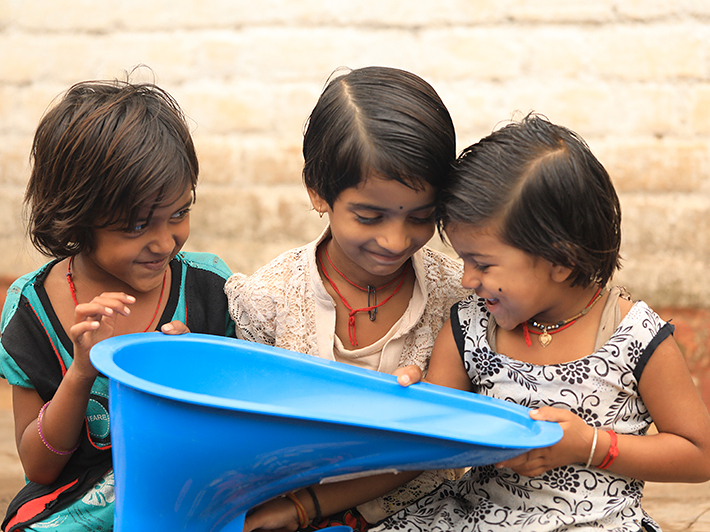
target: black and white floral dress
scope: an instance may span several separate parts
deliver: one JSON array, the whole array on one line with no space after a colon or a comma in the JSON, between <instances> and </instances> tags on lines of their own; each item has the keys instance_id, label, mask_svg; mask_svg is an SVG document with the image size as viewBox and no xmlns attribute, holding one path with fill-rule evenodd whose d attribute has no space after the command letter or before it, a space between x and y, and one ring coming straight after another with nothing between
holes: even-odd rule
<instances>
[{"instance_id":1,"label":"black and white floral dress","mask_svg":"<svg viewBox=\"0 0 710 532\"><path fill-rule=\"evenodd\" d=\"M652 420L638 392L638 383L645 364L659 343L673 333L673 326L665 322L643 302L636 302L601 348L584 358L563 364L540 366L511 359L492 350L487 339L489 316L484 300L472 296L454 306L451 313L454 334L467 371L476 392L533 408L547 405L572 411L593 426L611 428L621 434L645 435ZM587 530L640 531L643 525L648 530L661 530L640 505L644 482L578 463L551 470L535 478L522 477L509 469L498 469L493 465L473 468L459 480L446 482L436 490L382 523L373 530L422 531L532 531Z\"/></svg>"}]
</instances>

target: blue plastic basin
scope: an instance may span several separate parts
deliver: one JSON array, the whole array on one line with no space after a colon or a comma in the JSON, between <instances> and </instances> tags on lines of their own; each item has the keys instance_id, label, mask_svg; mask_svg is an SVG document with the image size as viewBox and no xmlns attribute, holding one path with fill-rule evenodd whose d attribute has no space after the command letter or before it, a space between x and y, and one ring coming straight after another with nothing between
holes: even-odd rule
<instances>
[{"instance_id":1,"label":"blue plastic basin","mask_svg":"<svg viewBox=\"0 0 710 532\"><path fill-rule=\"evenodd\" d=\"M450 468L496 463L534 448L552 445L563 436L559 425L531 420L525 407L495 399L426 384L402 388L392 376L263 345L206 335L167 336L157 332L119 336L99 343L92 349L91 359L96 368L109 378L111 427L116 485L116 530L126 532L141 529L189 530L241 530L246 510L279 494L307 485L370 472Z\"/></svg>"}]
</instances>

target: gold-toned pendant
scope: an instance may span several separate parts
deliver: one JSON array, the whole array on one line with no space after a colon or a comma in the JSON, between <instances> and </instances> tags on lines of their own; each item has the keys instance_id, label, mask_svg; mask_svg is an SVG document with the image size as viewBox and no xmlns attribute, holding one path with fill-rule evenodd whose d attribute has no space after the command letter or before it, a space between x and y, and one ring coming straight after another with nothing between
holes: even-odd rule
<instances>
[{"instance_id":1,"label":"gold-toned pendant","mask_svg":"<svg viewBox=\"0 0 710 532\"><path fill-rule=\"evenodd\" d=\"M552 337L545 329L539 336L539 341L542 346L543 347L547 347L550 343L552 339Z\"/></svg>"}]
</instances>

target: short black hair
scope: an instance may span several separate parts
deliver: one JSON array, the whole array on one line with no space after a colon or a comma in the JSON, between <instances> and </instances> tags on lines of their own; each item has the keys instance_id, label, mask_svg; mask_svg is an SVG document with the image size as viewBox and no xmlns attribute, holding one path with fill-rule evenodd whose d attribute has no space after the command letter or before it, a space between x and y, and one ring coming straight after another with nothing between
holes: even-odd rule
<instances>
[{"instance_id":1,"label":"short black hair","mask_svg":"<svg viewBox=\"0 0 710 532\"><path fill-rule=\"evenodd\" d=\"M140 210L148 199L157 197L159 201L178 196L189 186L194 194L199 172L199 167L190 131L183 113L177 103L166 91L150 83L133 84L126 81L87 81L73 85L50 111L42 118L35 134L31 156L32 170L25 196L25 204L28 208L28 231L33 245L43 254L60 258L91 250L93 243L93 229L119 223L127 229L135 225Z\"/></svg>"},{"instance_id":2,"label":"short black hair","mask_svg":"<svg viewBox=\"0 0 710 532\"><path fill-rule=\"evenodd\" d=\"M315 192L331 206L343 190L354 187L372 175L396 180L418 191L426 182L436 189L442 185L456 156L455 134L452 120L446 107L434 89L424 80L412 73L394 68L372 66L349 71L331 79L322 93L308 120L304 135L303 151L304 161L303 176L306 186Z\"/></svg>"},{"instance_id":3,"label":"short black hair","mask_svg":"<svg viewBox=\"0 0 710 532\"><path fill-rule=\"evenodd\" d=\"M496 222L504 242L529 254L572 269L572 285L606 284L620 266L621 220L620 203L609 175L582 138L571 130L552 123L543 116L532 113L519 121L511 123L465 149L456 161L449 182L440 192L437 218L440 232L444 232L448 224L467 224L479 226L491 222Z\"/></svg>"}]
</instances>

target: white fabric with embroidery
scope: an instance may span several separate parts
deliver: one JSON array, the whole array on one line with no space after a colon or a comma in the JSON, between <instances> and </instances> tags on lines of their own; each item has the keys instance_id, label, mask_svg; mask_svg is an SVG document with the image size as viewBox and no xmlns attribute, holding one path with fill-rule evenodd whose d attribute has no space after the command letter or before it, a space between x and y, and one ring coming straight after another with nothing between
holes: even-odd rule
<instances>
[{"instance_id":1,"label":"white fabric with embroidery","mask_svg":"<svg viewBox=\"0 0 710 532\"><path fill-rule=\"evenodd\" d=\"M641 500L644 483L612 472L578 464L570 464L531 478L523 477L506 468L500 470L493 465L472 468L459 480L442 484L438 489L396 515L389 518L373 531L395 530L399 532L490 532L520 530L538 532L572 530L607 530L619 532L639 532L642 524L649 530L661 530L642 509ZM473 296L458 305L459 347L475 392L534 408L549 406L571 410L592 426L613 428L619 434L645 435L652 420L638 392L638 381L646 361L655 348L654 338L663 339L673 330L643 302L636 302L604 345L586 357L562 364L536 365L509 358L492 350L486 336L490 317L484 300Z\"/></svg>"},{"instance_id":2,"label":"white fabric with embroidery","mask_svg":"<svg viewBox=\"0 0 710 532\"><path fill-rule=\"evenodd\" d=\"M326 290L318 271L315 248L330 234L327 228L318 238L305 246L285 252L250 276L238 273L231 276L225 286L231 315L237 326L237 333L240 338L336 361L335 303ZM458 262L437 251L424 247L411 258L416 278L413 296L405 313L386 337L381 349L378 362L373 362L372 353L368 353L364 367L390 373L399 367L415 364L426 371L436 335L449 316L450 308L455 303L471 294L461 286L462 267ZM406 506L454 475L451 470L424 473L403 487L358 508L369 523L376 522ZM346 363L359 365L356 357Z\"/></svg>"}]
</instances>

